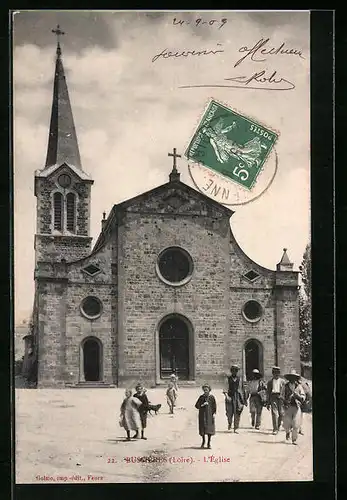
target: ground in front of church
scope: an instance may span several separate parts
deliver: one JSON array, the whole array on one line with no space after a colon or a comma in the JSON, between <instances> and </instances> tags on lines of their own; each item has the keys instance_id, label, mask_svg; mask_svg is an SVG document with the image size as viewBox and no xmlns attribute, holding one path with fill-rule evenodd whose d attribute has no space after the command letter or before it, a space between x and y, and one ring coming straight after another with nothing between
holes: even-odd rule
<instances>
[{"instance_id":1,"label":"ground in front of church","mask_svg":"<svg viewBox=\"0 0 347 500\"><path fill-rule=\"evenodd\" d=\"M16 483L116 483L207 482L282 481L312 481L312 415L304 414L304 436L299 436L297 447L286 441L284 430L273 436L270 412L264 409L262 426L259 432L251 428L248 407L243 411L239 434L228 433L224 405L224 397L220 388L212 391L217 401L216 434L212 439L212 450L200 449L201 440L198 435L197 410L193 407L201 391L197 388L180 388L176 411L174 415L169 414L165 396L165 388L148 389L148 397L153 404L161 403L162 407L158 415L148 416L147 440L125 441L124 430L119 427L119 410L124 394L124 389L16 389Z\"/></svg>"}]
</instances>

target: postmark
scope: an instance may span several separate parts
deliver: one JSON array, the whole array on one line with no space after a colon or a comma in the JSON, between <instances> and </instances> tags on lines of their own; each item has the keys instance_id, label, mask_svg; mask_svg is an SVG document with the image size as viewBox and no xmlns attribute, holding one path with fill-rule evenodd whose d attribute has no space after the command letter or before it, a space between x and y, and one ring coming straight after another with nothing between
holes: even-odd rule
<instances>
[{"instance_id":1,"label":"postmark","mask_svg":"<svg viewBox=\"0 0 347 500\"><path fill-rule=\"evenodd\" d=\"M199 190L225 204L238 204L250 201L261 194L272 182L277 170L278 160L274 146L279 136L277 132L255 120L243 115L231 108L212 99L208 105L185 152L185 156L190 163L189 172L195 185Z\"/></svg>"}]
</instances>

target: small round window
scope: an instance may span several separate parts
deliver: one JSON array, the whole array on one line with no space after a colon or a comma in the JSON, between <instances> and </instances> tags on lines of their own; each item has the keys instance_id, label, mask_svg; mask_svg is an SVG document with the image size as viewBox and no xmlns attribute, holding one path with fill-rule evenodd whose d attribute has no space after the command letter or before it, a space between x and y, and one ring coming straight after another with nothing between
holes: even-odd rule
<instances>
[{"instance_id":1,"label":"small round window","mask_svg":"<svg viewBox=\"0 0 347 500\"><path fill-rule=\"evenodd\" d=\"M102 310L102 306L100 300L95 297L90 296L85 298L82 302L81 307L81 311L84 316L89 319L94 319L98 318L101 314Z\"/></svg>"},{"instance_id":2,"label":"small round window","mask_svg":"<svg viewBox=\"0 0 347 500\"><path fill-rule=\"evenodd\" d=\"M250 300L244 304L242 311L242 313L245 319L250 322L255 322L259 320L261 318L262 314L262 307L258 302L254 300Z\"/></svg>"},{"instance_id":3,"label":"small round window","mask_svg":"<svg viewBox=\"0 0 347 500\"><path fill-rule=\"evenodd\" d=\"M161 252L158 258L157 267L157 272L160 278L166 283L175 286L181 285L186 283L190 280L193 270L193 262L191 256L183 249L179 247L170 247Z\"/></svg>"},{"instance_id":4,"label":"small round window","mask_svg":"<svg viewBox=\"0 0 347 500\"><path fill-rule=\"evenodd\" d=\"M69 187L71 183L71 179L69 175L65 174L59 175L58 182L61 187L65 188Z\"/></svg>"}]
</instances>

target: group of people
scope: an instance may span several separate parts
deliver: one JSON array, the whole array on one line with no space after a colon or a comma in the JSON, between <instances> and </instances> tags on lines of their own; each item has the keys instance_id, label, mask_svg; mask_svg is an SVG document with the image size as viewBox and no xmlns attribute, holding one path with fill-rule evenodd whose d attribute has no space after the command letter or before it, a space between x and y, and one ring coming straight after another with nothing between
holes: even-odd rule
<instances>
[{"instance_id":1,"label":"group of people","mask_svg":"<svg viewBox=\"0 0 347 500\"><path fill-rule=\"evenodd\" d=\"M234 426L234 433L238 433L240 418L244 407L248 405L248 400L251 419L251 424L256 430L260 429L263 408L271 409L273 432L276 436L282 424L286 433L286 440L292 439L292 444L297 445L298 434L303 434L302 427L302 421L303 411L308 411L311 405L312 394L309 385L301 379L300 375L294 370L282 377L280 367L272 366L272 378L266 383L258 369L253 369L252 378L246 386L238 375L239 367L232 364L228 378L228 389L223 391L225 398L225 408L228 424L228 431ZM197 401L195 406L199 411L199 433L202 438L201 448L205 447L205 438L207 435L207 448L211 448L211 436L215 434L215 416L217 409L216 401L212 393L209 383L202 386L203 393Z\"/></svg>"},{"instance_id":2,"label":"group of people","mask_svg":"<svg viewBox=\"0 0 347 500\"><path fill-rule=\"evenodd\" d=\"M126 432L126 440L128 441L139 438L146 440L144 433L147 426L147 417L148 411L162 405L153 405L150 403L146 394L147 391L142 384L138 383L135 388L135 393L133 394L131 389L126 389L125 393L125 397L121 405L119 424ZM170 377L166 393L167 401L169 408L169 412L173 415L178 393L178 377L174 372ZM135 435L131 436L131 431L135 431Z\"/></svg>"},{"instance_id":3,"label":"group of people","mask_svg":"<svg viewBox=\"0 0 347 500\"><path fill-rule=\"evenodd\" d=\"M297 445L298 434L303 434L302 427L303 412L310 411L312 396L310 387L294 369L282 377L280 367L272 366L272 378L266 383L258 369L252 370L252 379L245 385L239 375L239 368L236 364L230 367L230 374L227 378L228 386L223 392L225 399L225 409L229 431L233 427L234 433L238 433L240 418L245 406L249 405L252 427L259 431L261 424L262 413L264 407L271 411L273 431L274 435L278 433L282 424L286 434L286 440L292 439L292 444ZM147 423L147 415L152 406L149 401L144 387L138 383L134 395L130 389L126 390L120 413L120 426L126 430L127 440L140 438L147 439L144 434ZM211 386L207 383L202 386L203 393L199 397L195 405L199 412L198 419L199 433L202 438L201 448L211 448L211 438L215 433L215 415L217 411L217 406L215 398L211 393ZM166 393L167 402L170 414L173 414L176 406L178 394L178 378L174 372L170 377ZM132 431L136 432L133 436L129 436Z\"/></svg>"}]
</instances>

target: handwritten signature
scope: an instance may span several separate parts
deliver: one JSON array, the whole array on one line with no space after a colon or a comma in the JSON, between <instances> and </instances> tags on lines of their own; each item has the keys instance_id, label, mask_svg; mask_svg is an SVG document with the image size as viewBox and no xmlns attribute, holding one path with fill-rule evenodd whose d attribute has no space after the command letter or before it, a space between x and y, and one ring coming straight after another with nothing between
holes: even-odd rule
<instances>
[{"instance_id":1,"label":"handwritten signature","mask_svg":"<svg viewBox=\"0 0 347 500\"><path fill-rule=\"evenodd\" d=\"M242 53L247 53L239 59L235 64L234 67L236 67L249 57L252 61L257 62L264 62L267 58L259 58L258 52L264 56L273 55L294 55L298 56L303 59L305 59L302 54L302 51L297 49L291 48L290 49L285 47L285 41L277 48L273 47L269 49L266 45L270 42L269 38L265 39L261 38L251 49L246 46L240 47L239 52ZM258 56L258 58L255 57Z\"/></svg>"},{"instance_id":2,"label":"handwritten signature","mask_svg":"<svg viewBox=\"0 0 347 500\"><path fill-rule=\"evenodd\" d=\"M247 76L239 76L227 78L223 81L234 82L230 84L218 84L186 85L178 87L180 88L198 88L196 87L205 88L237 88L267 90L276 90L278 91L291 90L295 88L295 84L288 80L277 75L277 70L273 71L268 77L266 74L266 70L261 70L263 71L256 72L249 77Z\"/></svg>"}]
</instances>

